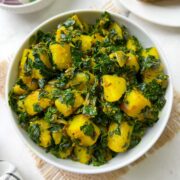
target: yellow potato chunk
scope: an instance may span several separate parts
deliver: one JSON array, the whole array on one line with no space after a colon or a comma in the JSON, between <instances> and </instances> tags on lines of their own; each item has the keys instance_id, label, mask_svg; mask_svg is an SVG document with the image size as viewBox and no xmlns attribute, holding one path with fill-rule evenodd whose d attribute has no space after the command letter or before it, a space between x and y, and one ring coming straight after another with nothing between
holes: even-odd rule
<instances>
[{"instance_id":1,"label":"yellow potato chunk","mask_svg":"<svg viewBox=\"0 0 180 180\"><path fill-rule=\"evenodd\" d=\"M137 56L131 53L129 53L127 54L128 58L126 62L126 66L132 67L133 68L134 67L136 71L139 71L140 68L138 62Z\"/></svg>"},{"instance_id":2,"label":"yellow potato chunk","mask_svg":"<svg viewBox=\"0 0 180 180\"><path fill-rule=\"evenodd\" d=\"M81 95L77 92L74 92L74 95L75 101L73 106L69 105L66 104L61 101L61 99L57 99L56 98L55 105L60 113L61 113L66 117L72 114L74 110L75 110L81 106L83 104L84 100Z\"/></svg>"},{"instance_id":3,"label":"yellow potato chunk","mask_svg":"<svg viewBox=\"0 0 180 180\"><path fill-rule=\"evenodd\" d=\"M117 35L122 39L123 37L123 33L121 28L118 24L114 22L114 23L111 24L110 29L111 31L112 29L116 31Z\"/></svg>"},{"instance_id":4,"label":"yellow potato chunk","mask_svg":"<svg viewBox=\"0 0 180 180\"><path fill-rule=\"evenodd\" d=\"M51 43L50 48L52 55L53 63L56 65L57 69L61 70L66 69L70 67L72 63L70 48L71 47L67 44L62 45L58 44L52 44Z\"/></svg>"},{"instance_id":5,"label":"yellow potato chunk","mask_svg":"<svg viewBox=\"0 0 180 180\"><path fill-rule=\"evenodd\" d=\"M24 101L24 105L27 113L32 116L38 114L38 112L34 109L36 109L35 106L39 106L43 111L45 109L52 104L51 100L47 98L39 98L39 96L40 90L35 90L37 91L34 91L27 96Z\"/></svg>"},{"instance_id":6,"label":"yellow potato chunk","mask_svg":"<svg viewBox=\"0 0 180 180\"><path fill-rule=\"evenodd\" d=\"M99 34L100 33L95 33L94 35L93 33L92 40L93 45L94 44L98 41L99 42L103 42L104 41L104 37Z\"/></svg>"},{"instance_id":7,"label":"yellow potato chunk","mask_svg":"<svg viewBox=\"0 0 180 180\"><path fill-rule=\"evenodd\" d=\"M40 141L40 146L41 146L45 148L47 148L51 143L51 138L50 131L48 130L43 130L42 132L41 130Z\"/></svg>"},{"instance_id":8,"label":"yellow potato chunk","mask_svg":"<svg viewBox=\"0 0 180 180\"><path fill-rule=\"evenodd\" d=\"M132 90L131 92L127 94L124 100L124 102L121 106L121 109L129 116L134 117L138 117L143 109L147 106L151 107L151 102L145 97L144 96L140 91L136 90Z\"/></svg>"},{"instance_id":9,"label":"yellow potato chunk","mask_svg":"<svg viewBox=\"0 0 180 180\"><path fill-rule=\"evenodd\" d=\"M81 114L82 115L78 115L73 118L72 121L71 120L67 129L67 133L71 138L73 140L77 140L79 141L79 145L86 146L92 146L97 140L100 134L100 129L94 123L90 121L89 117Z\"/></svg>"},{"instance_id":10,"label":"yellow potato chunk","mask_svg":"<svg viewBox=\"0 0 180 180\"><path fill-rule=\"evenodd\" d=\"M24 101L24 99L20 100L19 99L17 103L18 111L25 112Z\"/></svg>"},{"instance_id":11,"label":"yellow potato chunk","mask_svg":"<svg viewBox=\"0 0 180 180\"><path fill-rule=\"evenodd\" d=\"M94 75L88 72L89 73L77 73L73 79L68 83L68 86L76 86L77 89L80 90L80 91L85 89L86 87L87 89L87 83L94 84L95 79Z\"/></svg>"},{"instance_id":12,"label":"yellow potato chunk","mask_svg":"<svg viewBox=\"0 0 180 180\"><path fill-rule=\"evenodd\" d=\"M84 27L83 24L77 15L74 15L70 18L74 20L75 20L76 25L79 26L79 27L82 31Z\"/></svg>"},{"instance_id":13,"label":"yellow potato chunk","mask_svg":"<svg viewBox=\"0 0 180 180\"><path fill-rule=\"evenodd\" d=\"M25 74L24 69L29 53L32 51L29 49L24 49L22 57L20 63L19 67L20 73L20 74L24 74L24 72Z\"/></svg>"},{"instance_id":14,"label":"yellow potato chunk","mask_svg":"<svg viewBox=\"0 0 180 180\"><path fill-rule=\"evenodd\" d=\"M129 38L131 39L128 39L127 44L127 49L133 51L137 51L137 46L135 40L133 38Z\"/></svg>"},{"instance_id":15,"label":"yellow potato chunk","mask_svg":"<svg viewBox=\"0 0 180 180\"><path fill-rule=\"evenodd\" d=\"M120 67L123 67L125 65L127 58L123 51L117 51L113 53L112 53L109 55L110 59L115 60L117 61Z\"/></svg>"},{"instance_id":16,"label":"yellow potato chunk","mask_svg":"<svg viewBox=\"0 0 180 180\"><path fill-rule=\"evenodd\" d=\"M82 41L81 47L82 51L86 51L91 49L92 43L92 37L88 35L81 35L79 39Z\"/></svg>"},{"instance_id":17,"label":"yellow potato chunk","mask_svg":"<svg viewBox=\"0 0 180 180\"><path fill-rule=\"evenodd\" d=\"M63 26L61 26L61 27L57 29L56 34L56 41L59 42L61 41L61 35L63 34L67 34L67 29Z\"/></svg>"},{"instance_id":18,"label":"yellow potato chunk","mask_svg":"<svg viewBox=\"0 0 180 180\"><path fill-rule=\"evenodd\" d=\"M26 90L22 88L21 87L19 84L15 84L13 88L13 92L18 95L22 95L27 93L27 90Z\"/></svg>"},{"instance_id":19,"label":"yellow potato chunk","mask_svg":"<svg viewBox=\"0 0 180 180\"><path fill-rule=\"evenodd\" d=\"M81 106L82 104L83 106L84 100L81 95L80 93L76 92L74 92L74 96L75 100L73 108L75 110Z\"/></svg>"},{"instance_id":20,"label":"yellow potato chunk","mask_svg":"<svg viewBox=\"0 0 180 180\"><path fill-rule=\"evenodd\" d=\"M63 159L65 159L69 156L71 155L73 148L74 147L71 147L62 151L59 151L58 156Z\"/></svg>"},{"instance_id":21,"label":"yellow potato chunk","mask_svg":"<svg viewBox=\"0 0 180 180\"><path fill-rule=\"evenodd\" d=\"M52 132L52 136L54 141L56 145L60 143L62 138L62 132L58 131L54 131L56 132Z\"/></svg>"},{"instance_id":22,"label":"yellow potato chunk","mask_svg":"<svg viewBox=\"0 0 180 180\"><path fill-rule=\"evenodd\" d=\"M110 124L108 134L108 146L112 151L117 152L125 152L129 146L131 134L133 129L134 128L127 123L128 122L122 122L119 126L119 124L113 122L113 123Z\"/></svg>"},{"instance_id":23,"label":"yellow potato chunk","mask_svg":"<svg viewBox=\"0 0 180 180\"><path fill-rule=\"evenodd\" d=\"M39 139L40 141L39 145L45 148L46 148L51 145L51 135L49 130L47 129L51 126L49 126L49 123L48 123L42 119L41 120L37 120L32 122L30 122L30 126L34 124L38 124L40 128L40 135Z\"/></svg>"},{"instance_id":24,"label":"yellow potato chunk","mask_svg":"<svg viewBox=\"0 0 180 180\"><path fill-rule=\"evenodd\" d=\"M92 156L92 152L91 151L86 148L88 147L84 147L76 145L74 149L74 153L78 161L85 164L88 164Z\"/></svg>"},{"instance_id":25,"label":"yellow potato chunk","mask_svg":"<svg viewBox=\"0 0 180 180\"><path fill-rule=\"evenodd\" d=\"M73 109L72 106L68 105L64 104L66 103L61 102L61 100L60 99L56 99L55 101L55 105L59 112L65 116L66 117L72 114L73 113Z\"/></svg>"},{"instance_id":26,"label":"yellow potato chunk","mask_svg":"<svg viewBox=\"0 0 180 180\"><path fill-rule=\"evenodd\" d=\"M162 74L163 70L163 68L161 64L158 68L148 69L143 72L143 81L146 83L150 83L150 82L158 77L158 75Z\"/></svg>"},{"instance_id":27,"label":"yellow potato chunk","mask_svg":"<svg viewBox=\"0 0 180 180\"><path fill-rule=\"evenodd\" d=\"M42 51L38 52L39 56L40 59L45 66L50 69L52 67L50 62L49 57L46 51L44 51L40 52ZM44 75L42 75L40 70L35 68L33 68L32 73L32 78L36 79L40 79L44 78ZM30 59L34 62L35 59L34 58L33 52L34 51L30 50L28 56L29 60ZM37 46L36 48L38 48Z\"/></svg>"},{"instance_id":28,"label":"yellow potato chunk","mask_svg":"<svg viewBox=\"0 0 180 180\"><path fill-rule=\"evenodd\" d=\"M161 58L159 56L159 54L156 48L154 47L151 48L149 48L142 51L142 56L145 58L149 56L152 56L156 58L157 59Z\"/></svg>"},{"instance_id":29,"label":"yellow potato chunk","mask_svg":"<svg viewBox=\"0 0 180 180\"><path fill-rule=\"evenodd\" d=\"M102 84L104 91L104 97L106 101L110 102L114 102L119 100L125 92L126 90L126 80L124 78L116 76L117 75L104 75L102 78L103 82Z\"/></svg>"},{"instance_id":30,"label":"yellow potato chunk","mask_svg":"<svg viewBox=\"0 0 180 180\"><path fill-rule=\"evenodd\" d=\"M38 88L38 84L36 80L32 79L32 77L30 76L20 75L20 77L24 83L28 88L30 90L36 90Z\"/></svg>"}]
</instances>

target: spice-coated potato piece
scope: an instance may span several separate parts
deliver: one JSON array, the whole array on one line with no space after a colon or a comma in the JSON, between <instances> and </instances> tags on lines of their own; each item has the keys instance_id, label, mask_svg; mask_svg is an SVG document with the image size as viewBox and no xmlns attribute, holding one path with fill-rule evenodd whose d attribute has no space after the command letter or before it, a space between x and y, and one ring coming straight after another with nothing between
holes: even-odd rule
<instances>
[{"instance_id":1,"label":"spice-coated potato piece","mask_svg":"<svg viewBox=\"0 0 180 180\"><path fill-rule=\"evenodd\" d=\"M80 146L76 145L74 149L74 153L78 161L85 164L88 164L92 156L92 152L90 150L89 151L87 147Z\"/></svg>"},{"instance_id":2,"label":"spice-coated potato piece","mask_svg":"<svg viewBox=\"0 0 180 180\"><path fill-rule=\"evenodd\" d=\"M37 52L38 55L40 60L44 66L50 69L52 68L50 67L52 67L50 62L49 57L46 51L41 51L39 50L43 47L39 47L38 51ZM37 79L42 79L44 78L44 74L41 74L41 70L37 68L33 68L32 71L32 78ZM35 62L35 58L33 54L33 50L30 50L29 54L28 55L29 61L30 59L33 63ZM37 46L36 48L38 48Z\"/></svg>"},{"instance_id":3,"label":"spice-coated potato piece","mask_svg":"<svg viewBox=\"0 0 180 180\"><path fill-rule=\"evenodd\" d=\"M58 156L63 159L65 159L69 156L71 155L73 148L74 147L69 147L69 148L62 151L60 151L58 152Z\"/></svg>"},{"instance_id":4,"label":"spice-coated potato piece","mask_svg":"<svg viewBox=\"0 0 180 180\"><path fill-rule=\"evenodd\" d=\"M47 129L51 126L49 126L49 123L48 123L42 119L43 120L37 120L33 122L30 122L30 126L36 124L38 124L40 128L40 133L39 142L40 140L39 145L45 148L48 148L46 147L50 146L51 142L51 135L49 130Z\"/></svg>"},{"instance_id":5,"label":"spice-coated potato piece","mask_svg":"<svg viewBox=\"0 0 180 180\"><path fill-rule=\"evenodd\" d=\"M136 40L134 38L130 38L129 40L128 38L127 44L128 45L126 45L128 50L134 51L138 51L136 50L138 49Z\"/></svg>"},{"instance_id":6,"label":"spice-coated potato piece","mask_svg":"<svg viewBox=\"0 0 180 180\"><path fill-rule=\"evenodd\" d=\"M67 29L63 26L61 26L61 27L57 29L56 34L56 41L59 42L61 41L61 35L63 34L67 34Z\"/></svg>"},{"instance_id":7,"label":"spice-coated potato piece","mask_svg":"<svg viewBox=\"0 0 180 180\"><path fill-rule=\"evenodd\" d=\"M102 78L103 83L102 84L102 85L104 89L104 97L106 101L110 102L114 102L119 100L125 92L126 90L126 80L124 78L116 76L117 75L104 75Z\"/></svg>"},{"instance_id":8,"label":"spice-coated potato piece","mask_svg":"<svg viewBox=\"0 0 180 180\"><path fill-rule=\"evenodd\" d=\"M94 75L88 72L89 73L80 72L82 73L77 73L74 78L70 81L69 80L68 86L77 86L75 87L79 90L85 90L83 89L87 88L87 84L90 84L88 83L93 84L95 80L95 79Z\"/></svg>"},{"instance_id":9,"label":"spice-coated potato piece","mask_svg":"<svg viewBox=\"0 0 180 180\"><path fill-rule=\"evenodd\" d=\"M79 39L79 41L80 39L82 43L81 46L82 51L86 51L91 49L92 44L92 40L93 40L91 36L87 35L81 35Z\"/></svg>"},{"instance_id":10,"label":"spice-coated potato piece","mask_svg":"<svg viewBox=\"0 0 180 180\"><path fill-rule=\"evenodd\" d=\"M19 68L20 74L24 74L26 72L24 70L26 69L24 68L29 54L31 51L30 49L24 49L22 57L20 63Z\"/></svg>"},{"instance_id":11,"label":"spice-coated potato piece","mask_svg":"<svg viewBox=\"0 0 180 180\"><path fill-rule=\"evenodd\" d=\"M73 109L71 105L68 105L62 102L61 99L56 99L55 101L55 105L59 112L65 116L66 117L72 114L73 113Z\"/></svg>"},{"instance_id":12,"label":"spice-coated potato piece","mask_svg":"<svg viewBox=\"0 0 180 180\"><path fill-rule=\"evenodd\" d=\"M103 42L105 38L98 33L94 33L96 34L93 34L92 38L92 42L93 44L97 42Z\"/></svg>"},{"instance_id":13,"label":"spice-coated potato piece","mask_svg":"<svg viewBox=\"0 0 180 180\"><path fill-rule=\"evenodd\" d=\"M90 121L89 117L81 114L82 115L78 115L73 118L71 122L70 120L69 126L67 128L67 133L71 138L73 140L77 140L79 141L79 145L86 146L92 146L97 140L100 134L100 129L94 123Z\"/></svg>"},{"instance_id":14,"label":"spice-coated potato piece","mask_svg":"<svg viewBox=\"0 0 180 180\"><path fill-rule=\"evenodd\" d=\"M116 123L112 122L110 125L108 133L108 146L112 151L117 152L125 152L129 146L131 135L133 128L133 126L131 126L126 122L122 122L120 125Z\"/></svg>"},{"instance_id":15,"label":"spice-coated potato piece","mask_svg":"<svg viewBox=\"0 0 180 180\"><path fill-rule=\"evenodd\" d=\"M163 67L160 65L159 67L145 70L142 75L143 75L143 80L145 83L149 83L155 79L161 74L163 73Z\"/></svg>"},{"instance_id":16,"label":"spice-coated potato piece","mask_svg":"<svg viewBox=\"0 0 180 180\"><path fill-rule=\"evenodd\" d=\"M23 89L19 84L15 84L13 88L13 92L18 95L22 95L27 93L27 90Z\"/></svg>"},{"instance_id":17,"label":"spice-coated potato piece","mask_svg":"<svg viewBox=\"0 0 180 180\"><path fill-rule=\"evenodd\" d=\"M52 44L51 43L50 48L52 55L53 62L57 69L61 70L66 69L70 67L72 63L70 48L70 45L66 44L61 45L59 44Z\"/></svg>"},{"instance_id":18,"label":"spice-coated potato piece","mask_svg":"<svg viewBox=\"0 0 180 180\"><path fill-rule=\"evenodd\" d=\"M42 97L40 98L39 99L40 90L35 90L37 91L34 91L27 96L24 101L24 105L27 113L32 116L39 113L38 112L39 110L37 109L41 109L43 110L45 109L52 104L51 100L47 98Z\"/></svg>"},{"instance_id":19,"label":"spice-coated potato piece","mask_svg":"<svg viewBox=\"0 0 180 180\"><path fill-rule=\"evenodd\" d=\"M74 99L74 104L73 106L65 104L60 98L58 99L56 99L55 104L55 105L60 113L61 113L66 117L72 114L74 110L75 110L81 106L83 104L84 100L81 95L77 92L74 92L74 97L75 101Z\"/></svg>"},{"instance_id":20,"label":"spice-coated potato piece","mask_svg":"<svg viewBox=\"0 0 180 180\"><path fill-rule=\"evenodd\" d=\"M75 22L76 26L78 26L82 31L84 27L83 25L83 21L82 23L81 21L77 15L74 15L70 18L73 19Z\"/></svg>"},{"instance_id":21,"label":"spice-coated potato piece","mask_svg":"<svg viewBox=\"0 0 180 180\"><path fill-rule=\"evenodd\" d=\"M117 61L120 67L123 67L125 65L127 58L127 57L124 53L123 51L117 51L115 52L114 52L109 55L110 59L115 60Z\"/></svg>"},{"instance_id":22,"label":"spice-coated potato piece","mask_svg":"<svg viewBox=\"0 0 180 180\"><path fill-rule=\"evenodd\" d=\"M142 56L145 58L149 56L152 56L156 58L157 59L159 59L159 54L156 48L154 47L150 48L148 48L143 50L142 52Z\"/></svg>"},{"instance_id":23,"label":"spice-coated potato piece","mask_svg":"<svg viewBox=\"0 0 180 180\"><path fill-rule=\"evenodd\" d=\"M131 68L135 68L136 72L138 72L140 67L139 66L137 56L131 53L128 53L127 56L128 58L126 62L126 66L130 67Z\"/></svg>"},{"instance_id":24,"label":"spice-coated potato piece","mask_svg":"<svg viewBox=\"0 0 180 180\"><path fill-rule=\"evenodd\" d=\"M138 117L143 109L147 106L151 107L151 102L145 97L144 96L140 91L136 90L133 90L127 94L126 95L124 101L123 105L122 103L121 105L121 109L129 116L134 117Z\"/></svg>"},{"instance_id":25,"label":"spice-coated potato piece","mask_svg":"<svg viewBox=\"0 0 180 180\"><path fill-rule=\"evenodd\" d=\"M58 131L54 131L53 133L52 131L52 136L55 143L55 144L59 144L61 142L62 136L62 132Z\"/></svg>"},{"instance_id":26,"label":"spice-coated potato piece","mask_svg":"<svg viewBox=\"0 0 180 180\"><path fill-rule=\"evenodd\" d=\"M110 29L111 30L115 30L115 31L120 38L122 39L123 37L123 32L121 28L118 24L114 22L114 23L111 24Z\"/></svg>"}]
</instances>

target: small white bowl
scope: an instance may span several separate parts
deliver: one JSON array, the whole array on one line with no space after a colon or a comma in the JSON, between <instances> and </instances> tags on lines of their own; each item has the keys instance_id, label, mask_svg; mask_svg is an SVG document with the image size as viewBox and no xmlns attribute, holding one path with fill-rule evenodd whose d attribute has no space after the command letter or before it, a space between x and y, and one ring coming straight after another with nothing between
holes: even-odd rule
<instances>
[{"instance_id":1,"label":"small white bowl","mask_svg":"<svg viewBox=\"0 0 180 180\"><path fill-rule=\"evenodd\" d=\"M107 163L101 166L97 167L90 165L85 165L71 160L67 160L59 159L49 153L47 153L30 139L25 131L19 127L16 116L9 106L8 107L10 115L12 118L12 123L23 141L27 144L29 148L41 158L51 164L59 168L69 171L77 173L88 174L94 174L107 172L121 168L131 163L139 158L150 149L153 145L158 139L162 133L168 121L172 107L173 97L172 79L168 67L169 67L162 51L157 45L142 28L138 26L130 20L118 14L110 13L113 20L114 20L120 24L126 26L130 32L132 34L138 38L144 47L154 46L158 49L161 59L161 60L164 65L166 73L169 75L169 84L165 96L167 102L160 114L160 118L158 122L151 128L150 127L140 143L132 149L125 153L120 154L115 157ZM31 36L35 34L39 30L48 31L52 31L56 28L58 24L74 14L76 14L83 20L89 23L95 23L95 20L100 17L103 11L95 10L80 10L76 11L72 11L58 15L46 21L33 30L26 38L24 42L19 49L17 53L10 66L7 79L6 86L6 100L8 104L8 94L14 84L17 77L19 61L22 55L22 51L29 46L29 40Z\"/></svg>"},{"instance_id":2,"label":"small white bowl","mask_svg":"<svg viewBox=\"0 0 180 180\"><path fill-rule=\"evenodd\" d=\"M20 5L9 5L0 3L0 8L7 10L13 13L20 14L25 14L35 12L40 10L46 7L51 4L54 0L37 0L29 3L27 3Z\"/></svg>"}]
</instances>

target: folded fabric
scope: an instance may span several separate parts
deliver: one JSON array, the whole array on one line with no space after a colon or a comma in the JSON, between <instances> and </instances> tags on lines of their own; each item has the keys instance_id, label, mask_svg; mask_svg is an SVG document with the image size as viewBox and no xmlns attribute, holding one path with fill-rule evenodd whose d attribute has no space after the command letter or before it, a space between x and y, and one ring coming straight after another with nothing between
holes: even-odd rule
<instances>
[{"instance_id":1,"label":"folded fabric","mask_svg":"<svg viewBox=\"0 0 180 180\"><path fill-rule=\"evenodd\" d=\"M16 167L10 163L6 161L0 160L0 180L23 180L19 173L17 171Z\"/></svg>"}]
</instances>

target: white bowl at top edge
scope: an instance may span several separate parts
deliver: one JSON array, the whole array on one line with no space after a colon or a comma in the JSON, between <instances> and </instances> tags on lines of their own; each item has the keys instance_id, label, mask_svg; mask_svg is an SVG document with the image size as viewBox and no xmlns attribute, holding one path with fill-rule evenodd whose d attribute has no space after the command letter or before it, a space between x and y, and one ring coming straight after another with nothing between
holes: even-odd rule
<instances>
[{"instance_id":1,"label":"white bowl at top edge","mask_svg":"<svg viewBox=\"0 0 180 180\"><path fill-rule=\"evenodd\" d=\"M46 7L51 4L54 0L38 0L28 3L20 5L12 5L4 4L0 3L0 8L4 9L10 12L17 14L25 14L35 12L40 10Z\"/></svg>"},{"instance_id":2,"label":"white bowl at top edge","mask_svg":"<svg viewBox=\"0 0 180 180\"><path fill-rule=\"evenodd\" d=\"M159 47L145 31L140 27L130 20L120 15L109 12L111 15L112 19L122 25L126 26L132 35L136 36L140 41L143 47L147 47L154 46L158 49L161 59L161 60L164 65L166 73L169 75L169 84L165 95L167 102L160 114L160 118L158 122L151 128L150 127L140 143L132 149L125 153L120 154L115 157L107 163L103 165L98 167L90 165L85 165L71 160L67 160L59 159L49 153L47 153L30 139L25 131L19 127L15 113L11 109L9 105L8 105L9 113L11 117L11 121L20 137L31 150L41 158L51 164L59 168L69 171L77 173L88 174L95 174L107 172L121 168L131 163L140 157L149 150L158 139L162 133L168 121L170 114L172 106L173 98L173 93L172 80L171 75L169 71L167 62L165 57L162 51ZM95 10L80 10L76 11L71 11L57 15L48 20L41 24L30 33L25 39L23 43L17 52L15 58L13 59L9 68L6 84L6 100L8 104L8 93L14 84L17 77L18 67L19 61L22 55L23 49L28 47L30 37L35 34L38 30L49 31L53 31L57 26L61 22L62 22L72 15L76 14L83 20L89 23L95 23L95 20L105 11Z\"/></svg>"}]
</instances>

